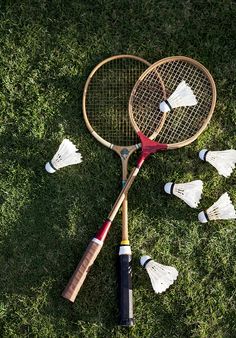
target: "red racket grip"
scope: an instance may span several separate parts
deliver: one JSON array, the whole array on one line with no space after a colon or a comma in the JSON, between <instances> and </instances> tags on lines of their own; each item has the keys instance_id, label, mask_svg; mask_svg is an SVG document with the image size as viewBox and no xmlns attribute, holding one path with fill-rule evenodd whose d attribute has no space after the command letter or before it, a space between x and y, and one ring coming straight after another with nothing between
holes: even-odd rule
<instances>
[{"instance_id":1,"label":"red racket grip","mask_svg":"<svg viewBox=\"0 0 236 338\"><path fill-rule=\"evenodd\" d=\"M62 297L69 300L69 301L74 302L79 291L83 283L86 278L89 271L100 251L103 245L103 242L98 240L95 237L90 243L85 252L78 265L62 294Z\"/></svg>"}]
</instances>

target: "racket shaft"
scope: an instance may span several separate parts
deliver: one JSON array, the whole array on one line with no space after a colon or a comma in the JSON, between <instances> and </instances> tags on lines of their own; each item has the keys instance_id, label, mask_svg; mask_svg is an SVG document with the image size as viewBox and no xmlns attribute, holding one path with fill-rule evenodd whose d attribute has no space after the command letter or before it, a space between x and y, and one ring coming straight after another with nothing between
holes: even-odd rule
<instances>
[{"instance_id":1,"label":"racket shaft","mask_svg":"<svg viewBox=\"0 0 236 338\"><path fill-rule=\"evenodd\" d=\"M74 302L77 295L88 273L90 268L100 251L103 243L98 243L94 238L90 243L85 252L77 267L62 294L62 296L72 302Z\"/></svg>"},{"instance_id":2,"label":"racket shaft","mask_svg":"<svg viewBox=\"0 0 236 338\"><path fill-rule=\"evenodd\" d=\"M135 167L130 174L130 175L125 185L119 195L109 214L108 219L112 221L113 221L123 202L126 197L127 194L141 167L140 165L139 167Z\"/></svg>"},{"instance_id":3,"label":"racket shaft","mask_svg":"<svg viewBox=\"0 0 236 338\"><path fill-rule=\"evenodd\" d=\"M124 240L128 240L128 205L127 194L122 204L122 241Z\"/></svg>"}]
</instances>

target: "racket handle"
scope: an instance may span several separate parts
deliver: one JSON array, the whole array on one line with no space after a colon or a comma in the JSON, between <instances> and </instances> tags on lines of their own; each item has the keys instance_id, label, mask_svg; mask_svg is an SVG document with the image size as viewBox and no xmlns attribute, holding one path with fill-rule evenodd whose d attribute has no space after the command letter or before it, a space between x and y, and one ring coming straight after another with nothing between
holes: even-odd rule
<instances>
[{"instance_id":1,"label":"racket handle","mask_svg":"<svg viewBox=\"0 0 236 338\"><path fill-rule=\"evenodd\" d=\"M131 249L129 245L123 246L121 244L119 252L119 280L118 284L119 298L119 325L124 326L134 326L133 311L133 304L132 287L131 274L132 276L131 263Z\"/></svg>"},{"instance_id":2,"label":"racket handle","mask_svg":"<svg viewBox=\"0 0 236 338\"><path fill-rule=\"evenodd\" d=\"M90 243L85 252L78 265L62 294L62 296L72 302L74 302L77 295L83 283L86 278L89 271L100 251L102 247L103 243L104 242L97 240L95 237Z\"/></svg>"}]
</instances>

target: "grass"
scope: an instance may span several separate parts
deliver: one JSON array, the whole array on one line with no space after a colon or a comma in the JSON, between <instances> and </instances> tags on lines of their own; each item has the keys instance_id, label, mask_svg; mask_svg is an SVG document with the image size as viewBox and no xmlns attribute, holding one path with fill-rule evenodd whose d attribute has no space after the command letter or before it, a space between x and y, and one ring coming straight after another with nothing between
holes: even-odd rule
<instances>
[{"instance_id":1,"label":"grass","mask_svg":"<svg viewBox=\"0 0 236 338\"><path fill-rule=\"evenodd\" d=\"M228 179L219 176L214 168L197 160L197 153L201 148L218 149L236 148L236 98L235 72L236 66L236 4L232 1L163 1L146 0L142 1L85 1L33 0L11 1L1 0L0 5L0 58L1 164L0 199L1 203L0 260L0 337L122 338L197 337L236 337L236 312L235 292L236 278L236 234L234 221L221 221L200 226L197 220L197 212L213 203L223 192L228 191L236 206L236 172ZM170 55L184 55L192 57L203 63L211 72L216 82L218 94L217 105L211 124L198 140L186 148L152 157L144 167L129 195L129 223L133 254L133 278L136 326L130 330L118 327L116 267L117 249L120 237L120 214L116 219L104 247L74 305L68 303L59 296L91 237L108 213L120 187L120 161L92 138L85 126L82 115L81 102L83 88L87 75L98 62L112 54L131 53L145 58L151 62ZM139 265L139 257L146 252L161 263L177 266L179 273L178 281L163 295L154 295L148 277ZM204 195L199 210L193 210L176 198L171 198L162 192L164 182L189 180L199 178L204 181ZM77 144L85 159L81 165L68 168L49 176L44 170L44 164L53 155L63 137L68 137Z\"/></svg>"}]
</instances>

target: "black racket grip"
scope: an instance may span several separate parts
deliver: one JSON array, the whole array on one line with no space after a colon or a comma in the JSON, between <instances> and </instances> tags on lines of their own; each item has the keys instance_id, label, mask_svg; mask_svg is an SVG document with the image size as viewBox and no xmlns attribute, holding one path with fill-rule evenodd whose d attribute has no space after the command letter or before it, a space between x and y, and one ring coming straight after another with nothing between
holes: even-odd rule
<instances>
[{"instance_id":1,"label":"black racket grip","mask_svg":"<svg viewBox=\"0 0 236 338\"><path fill-rule=\"evenodd\" d=\"M132 287L132 283L131 276L132 278L131 259L131 255L127 254L122 254L124 255L119 255L119 283L118 287L119 295L119 325L124 326L133 326L134 324L133 313L133 302Z\"/></svg>"}]
</instances>

